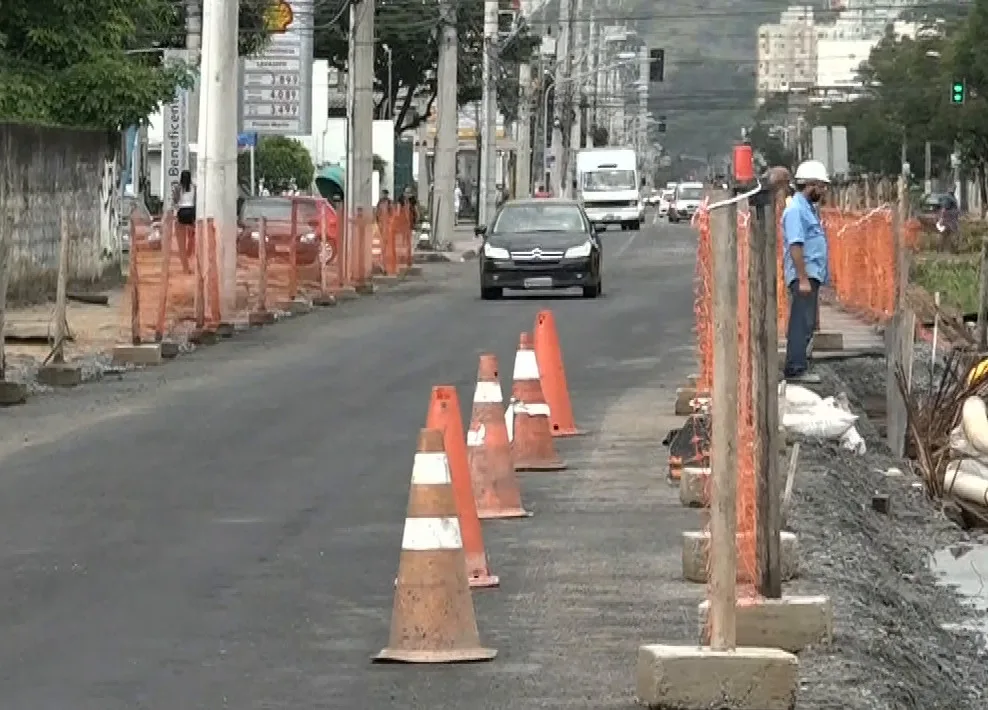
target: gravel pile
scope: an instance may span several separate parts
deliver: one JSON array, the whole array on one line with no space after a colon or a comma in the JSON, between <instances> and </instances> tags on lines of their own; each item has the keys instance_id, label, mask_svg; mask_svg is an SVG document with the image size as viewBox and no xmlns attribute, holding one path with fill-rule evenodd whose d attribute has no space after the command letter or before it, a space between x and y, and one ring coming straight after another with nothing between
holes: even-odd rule
<instances>
[{"instance_id":1,"label":"gravel pile","mask_svg":"<svg viewBox=\"0 0 988 710\"><path fill-rule=\"evenodd\" d=\"M952 524L924 494L906 465L892 458L863 413L858 428L867 441L868 453L861 457L830 443L802 442L790 526L798 534L805 564L802 579L792 584L790 593L827 593L835 603L835 638L831 647L807 650L801 656L800 708L826 709L899 710L984 710L988 705L988 654L978 634L943 628L970 619L973 613L952 590L939 585L928 564L933 551L973 538ZM876 359L830 363L816 369L823 378L822 395L846 391L856 412L861 414L860 399L884 393L885 361ZM871 511L871 497L877 492L891 495L891 515ZM929 363L928 349L922 362Z\"/></svg>"}]
</instances>

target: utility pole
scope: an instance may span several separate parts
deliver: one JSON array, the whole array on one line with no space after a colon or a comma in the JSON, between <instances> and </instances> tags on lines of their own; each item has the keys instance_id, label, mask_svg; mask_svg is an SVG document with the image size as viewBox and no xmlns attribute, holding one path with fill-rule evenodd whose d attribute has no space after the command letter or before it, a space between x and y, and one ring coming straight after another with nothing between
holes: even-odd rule
<instances>
[{"instance_id":1,"label":"utility pole","mask_svg":"<svg viewBox=\"0 0 988 710\"><path fill-rule=\"evenodd\" d=\"M186 14L186 48L189 54L188 61L195 65L199 65L202 34L202 0L186 0L185 8ZM186 137L198 135L199 93L200 77L189 92L187 104L188 108ZM183 150L188 154L188 145L184 145Z\"/></svg>"},{"instance_id":2,"label":"utility pole","mask_svg":"<svg viewBox=\"0 0 988 710\"><path fill-rule=\"evenodd\" d=\"M373 162L372 132L374 113L373 91L374 69L374 0L358 0L350 5L350 40L352 59L348 80L351 92L352 103L348 108L348 141L351 154L346 167L350 189L348 193L348 218L355 217L359 209L371 209L373 200L372 182Z\"/></svg>"},{"instance_id":3,"label":"utility pole","mask_svg":"<svg viewBox=\"0 0 988 710\"><path fill-rule=\"evenodd\" d=\"M495 67L498 38L498 15L499 5L497 0L484 0L483 52L482 71L481 126L482 143L480 159L481 171L478 198L479 205L478 224L486 224L492 216L495 205L494 185L496 177L495 167L496 155L496 116L497 112Z\"/></svg>"},{"instance_id":4,"label":"utility pole","mask_svg":"<svg viewBox=\"0 0 988 710\"><path fill-rule=\"evenodd\" d=\"M218 272L221 316L231 314L235 305L237 198L238 61L239 3L235 0L211 0L204 4L202 16L202 55L199 109L197 179L197 211L202 218L212 218L216 229L216 261Z\"/></svg>"},{"instance_id":5,"label":"utility pole","mask_svg":"<svg viewBox=\"0 0 988 710\"><path fill-rule=\"evenodd\" d=\"M931 143L927 140L924 147L925 168L924 177L924 190L927 195L932 194L932 164Z\"/></svg>"},{"instance_id":6,"label":"utility pole","mask_svg":"<svg viewBox=\"0 0 988 710\"><path fill-rule=\"evenodd\" d=\"M518 119L518 146L516 162L516 197L527 197L531 195L532 142L531 137L531 121L532 87L531 64L527 61L522 61L519 66L519 96Z\"/></svg>"},{"instance_id":7,"label":"utility pole","mask_svg":"<svg viewBox=\"0 0 988 710\"><path fill-rule=\"evenodd\" d=\"M457 78L457 60L458 42L456 24L456 0L443 0L440 9L440 37L437 78L437 132L435 144L435 173L433 207L434 211L432 236L436 242L452 241L454 226L453 197L456 175L456 156L458 143Z\"/></svg>"},{"instance_id":8,"label":"utility pole","mask_svg":"<svg viewBox=\"0 0 988 710\"><path fill-rule=\"evenodd\" d=\"M417 136L416 143L418 155L418 166L417 199L420 211L426 209L429 205L429 185L428 154L429 124L428 117L424 117L417 130Z\"/></svg>"},{"instance_id":9,"label":"utility pole","mask_svg":"<svg viewBox=\"0 0 988 710\"><path fill-rule=\"evenodd\" d=\"M585 147L593 147L593 129L597 124L597 106L600 82L598 68L601 64L599 54L599 36L596 18L596 14L593 10L590 15L588 44L589 48L588 71L590 78L587 86L592 88L593 98L589 102L588 121Z\"/></svg>"},{"instance_id":10,"label":"utility pole","mask_svg":"<svg viewBox=\"0 0 988 710\"><path fill-rule=\"evenodd\" d=\"M580 79L573 83L575 99L573 107L575 112L570 131L566 165L567 171L565 178L567 185L571 185L575 175L573 154L582 147L581 137L583 120L581 104L586 80ZM576 7L575 14L571 20L572 34L572 46L580 52L580 58L574 62L571 68L571 75L576 76L586 73L586 68L589 64L589 56L584 49L585 45L582 21L584 9L584 0L576 0Z\"/></svg>"},{"instance_id":11,"label":"utility pole","mask_svg":"<svg viewBox=\"0 0 988 710\"><path fill-rule=\"evenodd\" d=\"M564 196L569 193L565 178L568 174L566 160L568 147L563 142L564 129L568 128L570 123L569 114L571 110L571 88L568 84L569 78L572 0L560 0L559 32L556 48L556 74L554 86L554 116L552 132L552 141L553 163L551 172L552 176L552 193L557 196Z\"/></svg>"}]
</instances>

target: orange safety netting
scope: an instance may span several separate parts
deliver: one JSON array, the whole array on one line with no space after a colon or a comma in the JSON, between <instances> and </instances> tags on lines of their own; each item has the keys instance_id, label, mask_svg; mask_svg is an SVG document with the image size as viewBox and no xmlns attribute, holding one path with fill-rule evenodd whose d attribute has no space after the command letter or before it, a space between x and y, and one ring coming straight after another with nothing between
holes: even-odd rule
<instances>
[{"instance_id":1,"label":"orange safety netting","mask_svg":"<svg viewBox=\"0 0 988 710\"><path fill-rule=\"evenodd\" d=\"M340 220L328 201L310 197L292 197L284 218L247 220L239 222L234 233L223 239L212 219L201 219L194 225L181 225L169 214L158 226L132 220L127 296L124 300L126 335L133 343L188 338L193 332L214 329L221 323L250 322L255 314L265 314L293 300L327 297L363 286L376 274L398 275L412 264L411 219L407 208L382 209L377 215L361 210L350 220ZM224 247L235 244L236 273L232 306L221 304L217 241Z\"/></svg>"}]
</instances>

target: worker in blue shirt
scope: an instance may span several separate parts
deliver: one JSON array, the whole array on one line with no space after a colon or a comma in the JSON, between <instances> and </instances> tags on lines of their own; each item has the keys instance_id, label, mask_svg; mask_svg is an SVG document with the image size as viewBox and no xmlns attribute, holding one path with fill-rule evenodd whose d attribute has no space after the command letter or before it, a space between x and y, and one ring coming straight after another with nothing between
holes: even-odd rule
<instances>
[{"instance_id":1,"label":"worker in blue shirt","mask_svg":"<svg viewBox=\"0 0 988 710\"><path fill-rule=\"evenodd\" d=\"M809 383L819 382L819 377L808 372L809 351L816 326L819 290L828 280L828 245L818 211L818 204L822 199L830 183L826 168L820 161L809 160L799 164L795 176L797 192L783 212L782 223L784 235L784 277L789 296L790 307L787 336L786 357L783 374L786 380Z\"/></svg>"}]
</instances>

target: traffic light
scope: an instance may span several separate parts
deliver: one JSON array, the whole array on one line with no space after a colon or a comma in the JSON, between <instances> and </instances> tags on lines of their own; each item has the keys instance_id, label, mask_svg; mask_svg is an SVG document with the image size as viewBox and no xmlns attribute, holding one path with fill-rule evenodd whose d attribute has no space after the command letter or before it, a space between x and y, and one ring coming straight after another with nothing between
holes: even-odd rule
<instances>
[{"instance_id":1,"label":"traffic light","mask_svg":"<svg viewBox=\"0 0 988 710\"><path fill-rule=\"evenodd\" d=\"M649 82L662 82L664 77L664 60L665 54L664 49L652 49L650 52Z\"/></svg>"},{"instance_id":2,"label":"traffic light","mask_svg":"<svg viewBox=\"0 0 988 710\"><path fill-rule=\"evenodd\" d=\"M962 104L965 102L966 90L966 83L962 80L956 80L952 82L951 95L951 104Z\"/></svg>"}]
</instances>

